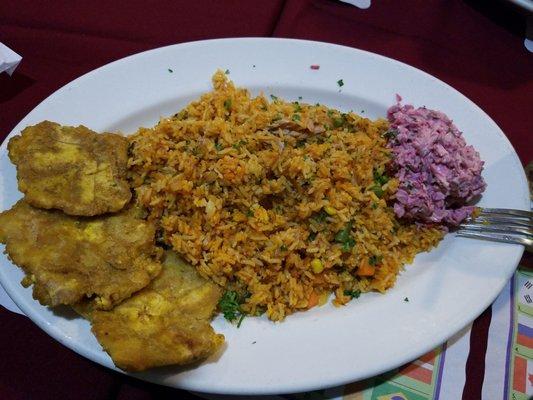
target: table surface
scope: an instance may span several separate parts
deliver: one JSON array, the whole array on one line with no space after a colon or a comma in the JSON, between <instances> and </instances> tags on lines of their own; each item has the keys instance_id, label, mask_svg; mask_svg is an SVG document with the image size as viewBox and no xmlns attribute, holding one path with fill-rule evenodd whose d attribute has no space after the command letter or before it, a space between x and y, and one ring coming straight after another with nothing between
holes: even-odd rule
<instances>
[{"instance_id":1,"label":"table surface","mask_svg":"<svg viewBox=\"0 0 533 400\"><path fill-rule=\"evenodd\" d=\"M23 117L55 90L81 75L104 64L138 52L166 45L204 39L247 36L300 38L335 43L375 52L405 62L429 73L453 86L475 102L490 115L508 136L525 165L533 159L533 108L533 55L525 49L526 16L509 4L499 1L419 0L406 3L395 0L373 1L370 8L362 9L333 0L205 1L160 1L150 4L136 0L127 2L84 1L80 2L60 1L39 3L26 0L3 0L0 4L0 41L23 56L22 62L12 77L0 73L0 142ZM0 308L0 399L72 399L76 398L111 399L196 398L191 394L139 381L108 370L68 350L39 330L29 319ZM479 398L483 380L487 333L492 311L488 308L473 324L463 399Z\"/></svg>"}]
</instances>

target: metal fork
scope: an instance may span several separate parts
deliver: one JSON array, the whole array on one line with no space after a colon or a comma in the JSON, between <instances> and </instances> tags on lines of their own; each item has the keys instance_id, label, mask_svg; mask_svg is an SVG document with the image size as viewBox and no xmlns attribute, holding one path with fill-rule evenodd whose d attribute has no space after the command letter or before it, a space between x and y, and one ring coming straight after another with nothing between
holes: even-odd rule
<instances>
[{"instance_id":1,"label":"metal fork","mask_svg":"<svg viewBox=\"0 0 533 400\"><path fill-rule=\"evenodd\" d=\"M478 216L473 219L469 219L464 223L460 225L457 234L458 236L506 243L519 244L524 245L528 252L533 252L533 212L529 211L508 209L490 208L483 208Z\"/></svg>"}]
</instances>

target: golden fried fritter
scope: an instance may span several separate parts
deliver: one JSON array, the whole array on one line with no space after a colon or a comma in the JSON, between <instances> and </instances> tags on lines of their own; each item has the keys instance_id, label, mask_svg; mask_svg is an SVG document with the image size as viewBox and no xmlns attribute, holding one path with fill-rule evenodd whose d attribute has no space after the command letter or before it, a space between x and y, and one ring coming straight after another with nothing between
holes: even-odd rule
<instances>
[{"instance_id":1,"label":"golden fried fritter","mask_svg":"<svg viewBox=\"0 0 533 400\"><path fill-rule=\"evenodd\" d=\"M155 227L150 223L136 218L136 211L131 208L110 216L87 218L75 218L58 211L49 211L34 208L21 199L12 209L0 213L0 243L6 243L5 251L13 262L26 272L26 278L22 281L25 286L34 285L33 296L44 305L74 304L87 297L93 298L94 306L99 309L109 309L135 292L146 286L162 270L158 260L159 250L155 246Z\"/></svg>"},{"instance_id":2,"label":"golden fried fritter","mask_svg":"<svg viewBox=\"0 0 533 400\"><path fill-rule=\"evenodd\" d=\"M209 324L221 294L220 287L201 278L193 267L185 263L172 252L167 252L161 273L150 285L110 311L91 311L87 305L74 306L77 311L91 320L93 333L119 368L129 371L139 371L158 366L187 364L207 357L215 352L224 341L224 335L216 334Z\"/></svg>"},{"instance_id":3,"label":"golden fried fritter","mask_svg":"<svg viewBox=\"0 0 533 400\"><path fill-rule=\"evenodd\" d=\"M74 127L62 126L56 123L45 121L36 125L25 128L20 135L12 138L8 145L9 157L16 166L19 190L24 193L27 202L36 207L48 209L59 209L70 215L92 216L121 210L130 200L131 192L125 177L128 158L127 154L128 140L120 135L110 133L98 134L83 126Z\"/></svg>"}]
</instances>

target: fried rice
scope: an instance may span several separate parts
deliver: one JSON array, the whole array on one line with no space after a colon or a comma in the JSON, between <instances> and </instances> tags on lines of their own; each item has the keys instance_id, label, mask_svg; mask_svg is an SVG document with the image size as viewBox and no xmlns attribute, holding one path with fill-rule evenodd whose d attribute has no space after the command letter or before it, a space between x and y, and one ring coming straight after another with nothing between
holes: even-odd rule
<instances>
[{"instance_id":1,"label":"fried rice","mask_svg":"<svg viewBox=\"0 0 533 400\"><path fill-rule=\"evenodd\" d=\"M275 322L298 310L304 310L325 303L333 292L335 305L343 305L364 291L384 291L393 286L403 265L411 262L417 253L431 249L444 235L438 226L419 226L398 221L391 206L399 181L386 175L392 156L387 146L386 133L390 126L385 119L371 120L352 113L342 113L324 106L282 101L274 96L269 99L262 94L253 98L246 89L236 88L223 72L219 71L213 77L213 91L203 95L172 117L163 119L154 128L142 128L130 138L129 172L137 203L145 209L148 219L156 221L161 242L177 251L196 267L200 274L225 288L242 294L244 312L253 315L265 314Z\"/></svg>"}]
</instances>

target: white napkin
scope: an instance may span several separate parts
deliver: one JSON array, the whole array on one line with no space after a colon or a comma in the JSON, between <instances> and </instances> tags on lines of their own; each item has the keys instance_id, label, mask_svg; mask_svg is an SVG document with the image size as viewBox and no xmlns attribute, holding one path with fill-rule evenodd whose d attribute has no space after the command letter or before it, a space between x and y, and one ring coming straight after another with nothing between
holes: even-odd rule
<instances>
[{"instance_id":1,"label":"white napkin","mask_svg":"<svg viewBox=\"0 0 533 400\"><path fill-rule=\"evenodd\" d=\"M341 0L341 1L355 6L361 9L366 9L370 7L371 5L371 0Z\"/></svg>"},{"instance_id":2,"label":"white napkin","mask_svg":"<svg viewBox=\"0 0 533 400\"><path fill-rule=\"evenodd\" d=\"M527 39L524 40L524 44L526 48L529 52L533 52L533 40L525 38Z\"/></svg>"},{"instance_id":3,"label":"white napkin","mask_svg":"<svg viewBox=\"0 0 533 400\"><path fill-rule=\"evenodd\" d=\"M524 45L529 52L533 52L533 16L530 16L526 21L526 37L524 41Z\"/></svg>"},{"instance_id":4,"label":"white napkin","mask_svg":"<svg viewBox=\"0 0 533 400\"><path fill-rule=\"evenodd\" d=\"M12 74L20 62L22 57L6 46L0 42L0 73L4 71L10 75Z\"/></svg>"}]
</instances>

